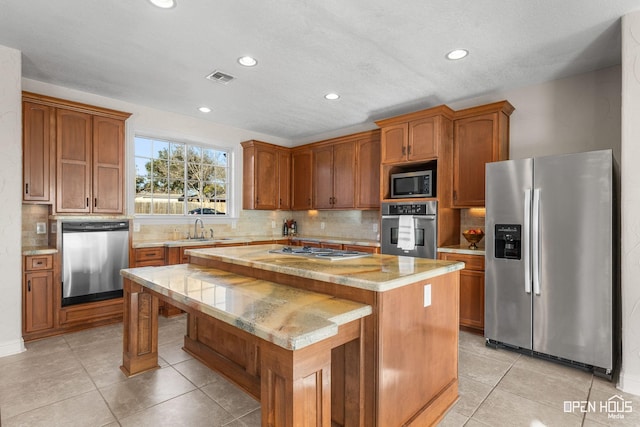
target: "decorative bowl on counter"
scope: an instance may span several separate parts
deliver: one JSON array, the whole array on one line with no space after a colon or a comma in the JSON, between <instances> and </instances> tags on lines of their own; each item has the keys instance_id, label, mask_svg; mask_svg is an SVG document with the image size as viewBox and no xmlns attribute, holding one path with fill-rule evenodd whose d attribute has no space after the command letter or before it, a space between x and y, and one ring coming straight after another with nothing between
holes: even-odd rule
<instances>
[{"instance_id":1,"label":"decorative bowl on counter","mask_svg":"<svg viewBox=\"0 0 640 427\"><path fill-rule=\"evenodd\" d=\"M469 248L470 249L477 249L477 245L476 244L481 241L484 236L484 231L480 229L473 229L469 230L466 230L462 233L465 239L470 243Z\"/></svg>"}]
</instances>

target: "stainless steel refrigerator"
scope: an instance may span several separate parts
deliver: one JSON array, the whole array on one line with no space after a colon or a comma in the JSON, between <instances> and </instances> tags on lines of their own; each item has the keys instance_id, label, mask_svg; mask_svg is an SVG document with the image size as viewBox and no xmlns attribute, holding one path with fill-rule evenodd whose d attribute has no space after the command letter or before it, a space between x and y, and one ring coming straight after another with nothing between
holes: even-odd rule
<instances>
[{"instance_id":1,"label":"stainless steel refrigerator","mask_svg":"<svg viewBox=\"0 0 640 427\"><path fill-rule=\"evenodd\" d=\"M613 303L614 275L613 252L613 163L611 149L591 152L505 161L486 164L486 199L485 248L486 252L485 299L485 337L488 345L512 347L526 353L580 365L604 376L610 376L613 369Z\"/></svg>"}]
</instances>

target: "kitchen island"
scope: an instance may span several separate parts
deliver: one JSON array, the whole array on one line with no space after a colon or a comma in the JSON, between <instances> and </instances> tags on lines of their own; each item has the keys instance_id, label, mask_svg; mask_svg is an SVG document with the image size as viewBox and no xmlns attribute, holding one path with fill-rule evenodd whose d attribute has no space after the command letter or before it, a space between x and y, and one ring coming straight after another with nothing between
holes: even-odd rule
<instances>
[{"instance_id":1,"label":"kitchen island","mask_svg":"<svg viewBox=\"0 0 640 427\"><path fill-rule=\"evenodd\" d=\"M294 419L287 416L289 395L306 395L306 411L316 414L311 425L362 426L430 425L436 423L457 399L458 284L462 263L380 255L333 261L270 253L281 245L263 245L223 248L189 250L191 265L158 267L165 270L181 268L220 278L227 276L246 284L269 283L334 299L341 304L357 304L359 315L349 314L342 324L332 319L336 332L298 350L289 349L264 339L260 332L222 322L179 289L188 288L188 281L176 279L176 289L168 290L153 288L158 280L152 277L138 278L135 268L125 272L125 348L123 364L137 369L136 364L145 354L131 356L141 348L135 341L142 337L157 337L157 331L131 331L141 324L139 296L149 294L147 305L167 297L190 314L184 349L213 369L219 371L262 402L263 425L278 425L274 419ZM306 353L329 354L328 359L317 363L303 373L296 372L295 366L303 366L296 354L313 347L323 350ZM288 363L294 365L275 375L265 367L283 367ZM283 307L296 306L295 302L283 297L279 302ZM285 330L296 317L280 317ZM290 372L290 378L279 378L285 371ZM153 347L153 339L142 339ZM330 398L321 398L329 390ZM154 313L153 306L144 313ZM371 314L361 314L368 308ZM281 357L281 348L287 355Z\"/></svg>"}]
</instances>

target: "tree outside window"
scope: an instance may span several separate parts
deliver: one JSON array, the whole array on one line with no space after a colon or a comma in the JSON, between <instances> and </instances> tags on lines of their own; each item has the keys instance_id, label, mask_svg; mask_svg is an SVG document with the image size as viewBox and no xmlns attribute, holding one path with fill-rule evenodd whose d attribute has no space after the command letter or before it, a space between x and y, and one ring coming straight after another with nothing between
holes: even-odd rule
<instances>
[{"instance_id":1,"label":"tree outside window","mask_svg":"<svg viewBox=\"0 0 640 427\"><path fill-rule=\"evenodd\" d=\"M229 152L205 146L136 136L135 141L136 194L135 201L135 213L151 215L183 215L190 214L227 215L227 197L229 186Z\"/></svg>"}]
</instances>

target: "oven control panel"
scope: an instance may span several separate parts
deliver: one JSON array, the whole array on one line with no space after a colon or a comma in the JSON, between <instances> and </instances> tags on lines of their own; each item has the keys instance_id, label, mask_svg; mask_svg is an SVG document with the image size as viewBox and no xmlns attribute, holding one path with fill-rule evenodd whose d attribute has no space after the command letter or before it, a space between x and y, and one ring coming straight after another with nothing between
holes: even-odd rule
<instances>
[{"instance_id":1,"label":"oven control panel","mask_svg":"<svg viewBox=\"0 0 640 427\"><path fill-rule=\"evenodd\" d=\"M381 215L414 215L418 216L431 215L435 215L437 211L437 201L430 201L423 203L412 203L408 202L400 203L383 203L381 207Z\"/></svg>"}]
</instances>

